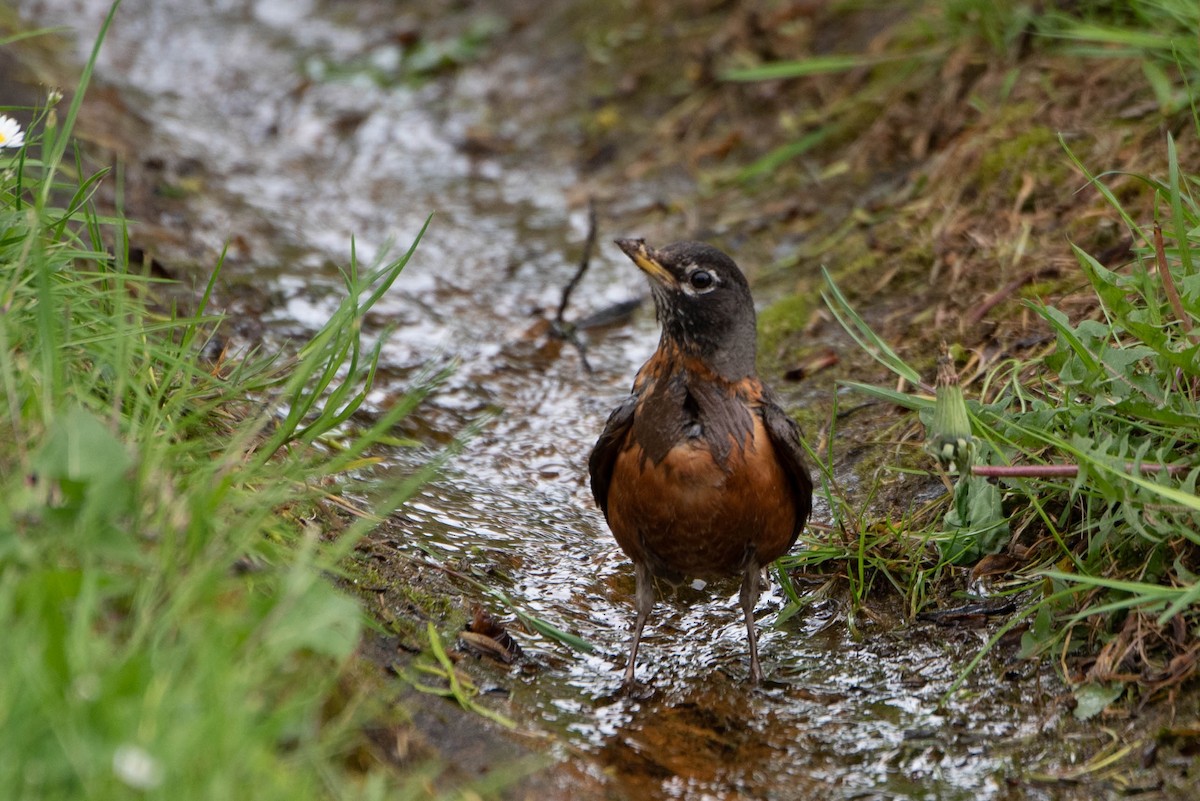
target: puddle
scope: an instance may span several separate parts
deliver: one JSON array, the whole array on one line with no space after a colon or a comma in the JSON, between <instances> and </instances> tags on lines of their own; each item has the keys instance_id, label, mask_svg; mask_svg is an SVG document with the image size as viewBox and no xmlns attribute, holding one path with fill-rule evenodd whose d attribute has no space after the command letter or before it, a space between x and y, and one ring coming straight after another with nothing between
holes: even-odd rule
<instances>
[{"instance_id":1,"label":"puddle","mask_svg":"<svg viewBox=\"0 0 1200 801\"><path fill-rule=\"evenodd\" d=\"M747 687L745 637L733 587L691 604L660 603L647 631L638 675L656 690L648 700L616 697L632 614L633 576L594 507L584 478L586 457L609 411L655 345L657 334L650 313L591 335L589 375L572 349L546 337L542 326L576 264L587 225L572 116L580 108L578 74L586 57L571 35L587 3L499 4L465 65L411 81L395 77L415 35L449 49L470 31L470 11L430 19L380 3L325 0L187 3L182 0L125 0L96 71L101 96L119 99L144 123L130 177L184 192L181 203L129 208L154 231L183 227L185 235L157 242L171 264L211 265L224 243L231 243L226 281L251 287L267 337L279 339L322 323L337 298L352 236L364 263L394 244L402 250L435 211L428 234L393 292L377 307L372 323L392 328L375 403L386 403L428 365L453 360L459 367L418 415L423 435L443 439L480 415L499 408L501 415L471 442L446 479L424 489L395 527L447 559L465 555L494 570L498 586L529 612L588 640L597 650L585 656L529 635L522 644L539 669L511 674L517 716L529 726L559 733L574 755L601 767L614 793L631 798L824 798L999 799L1013 797L1007 781L1028 766L1063 765L1074 757L1052 730L1059 716L1035 680L981 672L964 693L942 702L962 663L986 639L982 632L869 625L853 638L835 601L820 601L779 629L768 626L783 603L776 589L759 608L766 686ZM645 293L641 277L606 243L576 296L580 316ZM108 6L106 0L25 0L16 7L34 25L71 25L82 59ZM610 219L639 192L654 188L609 186ZM604 222L602 244L616 235L659 232L610 229ZM1020 798L1064 797L1024 786Z\"/></svg>"}]
</instances>

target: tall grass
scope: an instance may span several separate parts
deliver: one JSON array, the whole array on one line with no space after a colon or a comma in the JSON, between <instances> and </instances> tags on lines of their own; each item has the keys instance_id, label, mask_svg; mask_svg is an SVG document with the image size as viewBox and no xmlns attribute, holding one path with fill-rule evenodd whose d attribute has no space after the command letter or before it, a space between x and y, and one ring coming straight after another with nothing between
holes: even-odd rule
<instances>
[{"instance_id":1,"label":"tall grass","mask_svg":"<svg viewBox=\"0 0 1200 801\"><path fill-rule=\"evenodd\" d=\"M1087 674L1082 697L1090 697L1095 686L1140 677L1152 688L1176 685L1196 674L1195 660L1171 661L1194 652L1200 617L1200 279L1194 255L1200 246L1200 206L1190 192L1200 178L1181 174L1172 137L1166 143L1169 168L1166 178L1143 178L1155 191L1161 222L1137 223L1097 176L1088 176L1133 229L1136 259L1123 270L1108 269L1076 247L1080 269L1094 293L1101 319L1071 320L1051 304L1028 303L1057 337L1056 346L1042 357L1000 364L987 375L979 398L967 403L974 443L974 473L959 477L953 506L936 529L906 535L938 543L955 542L955 550L942 549L942 561L971 564L1003 549L1022 553L1033 565L1016 576L1017 588L1036 590L1021 619L1038 612L1041 623L1026 632L1023 650L1029 657L1069 643L1076 628L1087 623L1081 638L1099 648L1122 641L1125 652L1118 662L1099 662ZM897 375L915 383L916 374L857 316L828 276L830 307L860 344ZM936 430L941 400L853 382L860 391L920 412L933 440L946 433ZM1158 653L1140 640L1155 639Z\"/></svg>"},{"instance_id":2,"label":"tall grass","mask_svg":"<svg viewBox=\"0 0 1200 801\"><path fill-rule=\"evenodd\" d=\"M4 643L0 672L0 793L12 799L128 798L214 799L393 798L417 791L389 773L351 771L342 753L355 742L366 701L338 683L360 640L362 611L326 579L370 520L342 531L322 530L319 500L336 489L336 474L369 461L369 451L421 395L419 391L334 451L321 448L321 439L359 408L379 354L360 347L359 328L364 315L399 274L410 255L362 271L353 261L345 274L346 299L328 322L293 358L253 351L230 355L215 347L221 320L207 308L216 272L195 314L184 316L158 302L159 282L129 263L125 221L99 214L91 200L104 172L87 175L69 137L92 63L69 110L41 109L22 150L0 150L0 622ZM384 514L416 486L411 482L378 505Z\"/></svg>"},{"instance_id":3,"label":"tall grass","mask_svg":"<svg viewBox=\"0 0 1200 801\"><path fill-rule=\"evenodd\" d=\"M825 299L831 311L857 344L915 391L851 383L860 392L911 409L920 416L937 456L962 470L938 503L909 510L901 522L853 510L836 485L830 459L820 460L835 531L783 563L801 569L839 561L856 603L862 602L863 588L884 579L905 596L913 613L927 600L927 581L936 576L960 576L987 556L1006 553L981 572L999 575L990 592L1024 599L1024 604L995 637L1023 626L1022 655L1054 654L1068 665L1081 709L1092 715L1130 686L1148 693L1175 687L1197 675L1200 621L1200 307L1200 205L1195 196L1200 177L1184 170L1180 149L1195 150L1200 134L1196 99L1200 77L1200 5L1186 0L1053 4L1033 15L1028 4L956 0L945 4L914 3L912 17L869 58L842 54L732 70L725 76L736 81L775 79L860 67L866 75L822 114L820 131L859 120L862 108L924 80L948 54L981 42L988 70L1017 70L1022 48L1075 57L1138 62L1164 116L1162 142L1162 174L1133 176L1143 191L1130 194L1128 175L1099 174L1062 140L1059 159L1081 173L1126 227L1133 242L1133 261L1111 268L1077 246L1078 275L1091 306L1077 295L1070 304L1026 303L1055 341L1052 349L992 366L960 414L946 414L947 387L934 388L858 315L827 273ZM811 133L765 156L748 174L816 144ZM945 431L947 419L962 423Z\"/></svg>"}]
</instances>

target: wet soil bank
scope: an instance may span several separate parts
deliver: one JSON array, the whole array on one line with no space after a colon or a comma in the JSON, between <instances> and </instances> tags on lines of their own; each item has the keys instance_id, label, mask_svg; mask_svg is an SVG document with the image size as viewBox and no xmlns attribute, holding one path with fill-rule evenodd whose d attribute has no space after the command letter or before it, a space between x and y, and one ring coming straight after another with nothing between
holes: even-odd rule
<instances>
[{"instance_id":1,"label":"wet soil bank","mask_svg":"<svg viewBox=\"0 0 1200 801\"><path fill-rule=\"evenodd\" d=\"M797 162L779 170L769 187L729 180L763 144L780 88L769 84L728 96L712 77L721 49L745 45L750 12L689 3L687 16L665 4L465 3L434 12L362 0L265 0L197 6L177 0L125 0L104 50L81 125L98 158L123 165L122 207L137 221L131 241L174 279L201 286L223 248L229 248L220 293L238 339L278 347L324 320L338 295L352 243L364 263L408 246L431 213L434 218L407 271L371 321L371 336L387 336L374 408L393 403L440 365L455 369L399 432L420 446L396 449L369 482L399 482L475 420L491 418L445 472L361 547L352 582L382 626L363 654L388 671L385 686L404 688L431 621L450 642L480 606L501 620L523 651L512 666L459 644L459 666L481 688L480 703L516 721L515 735L434 696L403 689L410 720L373 731L374 757L409 764L440 757L450 783L537 769L508 790L513 797L688 798L1090 799L1112 792L1152 798L1188 798L1194 761L1176 749L1157 754L1161 726L1197 717L1195 697L1118 719L1078 722L1052 666L1015 660L1015 642L1003 642L956 694L947 691L998 625L989 615L916 622L883 587L854 613L843 581L808 576L812 602L804 612L773 626L786 601L776 587L759 606L766 685L749 687L735 587L680 595L659 605L645 641L645 698L617 694L632 609L633 572L612 541L584 483L586 456L608 412L657 340L647 308L584 331L590 373L575 349L551 335L549 321L580 256L590 198L597 203L601 243L568 314L575 321L645 295L641 279L608 240L638 234L654 242L707 237L735 254L754 282L762 307L765 374L815 434L842 377L878 380L815 300L822 263L845 278L875 321L903 334L974 305L956 230L931 243L899 243L902 223L888 204L936 205L899 168L864 178L860 164ZM26 0L16 5L25 26L70 26L54 47L38 41L20 50L31 79L66 83L108 8L102 0ZM835 444L837 469L852 486L892 447L895 413L874 406L848 419ZM845 50L868 43L886 19L855 16L822 30ZM912 252L941 246L948 281L928 281L929 300L909 276ZM875 483L874 503L933 496L941 485L909 478ZM782 374L815 354L834 354L841 366L795 385ZM859 239L836 235L848 221L881 237L896 266L874 261ZM529 617L568 632L588 645L580 651L536 630ZM785 52L787 25L754 46ZM953 139L934 129L925 136L927 151ZM817 507L814 529L829 525L829 510ZM895 162L927 156L909 147Z\"/></svg>"}]
</instances>

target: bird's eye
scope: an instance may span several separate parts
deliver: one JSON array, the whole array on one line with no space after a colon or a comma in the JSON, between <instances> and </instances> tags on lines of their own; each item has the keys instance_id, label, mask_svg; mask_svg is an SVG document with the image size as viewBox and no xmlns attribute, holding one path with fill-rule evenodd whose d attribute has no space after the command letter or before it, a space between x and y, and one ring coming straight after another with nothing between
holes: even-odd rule
<instances>
[{"instance_id":1,"label":"bird's eye","mask_svg":"<svg viewBox=\"0 0 1200 801\"><path fill-rule=\"evenodd\" d=\"M715 280L713 276L710 272L703 270L697 270L690 275L689 280L692 287L698 290L705 290L713 286Z\"/></svg>"}]
</instances>

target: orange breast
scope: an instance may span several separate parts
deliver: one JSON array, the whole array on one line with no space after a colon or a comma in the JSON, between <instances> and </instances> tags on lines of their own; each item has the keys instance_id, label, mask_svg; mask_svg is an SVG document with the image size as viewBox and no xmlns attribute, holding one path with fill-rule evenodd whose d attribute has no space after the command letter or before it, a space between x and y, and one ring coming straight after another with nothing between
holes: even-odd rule
<instances>
[{"instance_id":1,"label":"orange breast","mask_svg":"<svg viewBox=\"0 0 1200 801\"><path fill-rule=\"evenodd\" d=\"M752 552L764 566L785 552L791 542L797 511L790 484L778 461L760 418L755 414L753 432L743 448L734 447L726 470L715 463L703 439L691 439L673 448L658 465L645 458L636 443L630 443L616 459L608 496L608 522L620 547L635 561L647 561L656 572L672 572L701 578L740 572Z\"/></svg>"}]
</instances>

